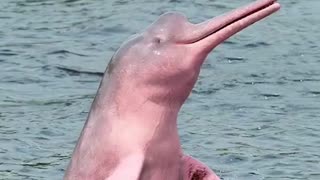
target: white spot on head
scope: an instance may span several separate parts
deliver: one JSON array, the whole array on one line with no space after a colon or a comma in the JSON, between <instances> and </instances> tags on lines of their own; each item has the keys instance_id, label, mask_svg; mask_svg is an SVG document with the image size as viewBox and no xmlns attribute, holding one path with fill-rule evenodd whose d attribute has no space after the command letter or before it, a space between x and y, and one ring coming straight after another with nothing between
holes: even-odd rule
<instances>
[{"instance_id":1,"label":"white spot on head","mask_svg":"<svg viewBox=\"0 0 320 180\"><path fill-rule=\"evenodd\" d=\"M157 50L152 51L155 53L153 54L160 55L161 55L161 52Z\"/></svg>"}]
</instances>

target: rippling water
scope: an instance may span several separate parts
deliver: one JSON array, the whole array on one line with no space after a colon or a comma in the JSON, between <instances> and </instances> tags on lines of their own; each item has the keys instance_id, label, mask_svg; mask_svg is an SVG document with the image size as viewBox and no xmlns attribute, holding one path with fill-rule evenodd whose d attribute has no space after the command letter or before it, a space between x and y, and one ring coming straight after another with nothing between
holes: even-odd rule
<instances>
[{"instance_id":1,"label":"rippling water","mask_svg":"<svg viewBox=\"0 0 320 180\"><path fill-rule=\"evenodd\" d=\"M197 85L179 115L179 130L184 150L209 165L225 180L241 179L246 180L305 179L320 180L320 174L320 41L320 0L279 0L283 7L281 11L270 18L247 29L218 47L208 58L203 68ZM103 72L109 59L122 42L129 36L142 30L161 14L167 11L179 11L185 13L192 22L198 22L217 15L249 2L251 0L166 0L160 1L126 0L1 0L0 7L0 158L0 179L61 179L88 112Z\"/></svg>"}]
</instances>

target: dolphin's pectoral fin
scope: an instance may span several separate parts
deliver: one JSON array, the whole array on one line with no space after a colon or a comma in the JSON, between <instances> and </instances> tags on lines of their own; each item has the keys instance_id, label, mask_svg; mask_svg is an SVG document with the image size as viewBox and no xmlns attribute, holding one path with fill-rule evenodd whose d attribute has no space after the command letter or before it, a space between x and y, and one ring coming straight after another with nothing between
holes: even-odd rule
<instances>
[{"instance_id":1,"label":"dolphin's pectoral fin","mask_svg":"<svg viewBox=\"0 0 320 180\"><path fill-rule=\"evenodd\" d=\"M134 180L139 179L140 176L143 168L144 158L143 154L139 154L141 153L137 154L134 154L122 159L110 176L105 179L106 180Z\"/></svg>"},{"instance_id":2,"label":"dolphin's pectoral fin","mask_svg":"<svg viewBox=\"0 0 320 180\"><path fill-rule=\"evenodd\" d=\"M182 164L183 180L220 180L220 178L208 167L204 164L192 157L187 155L183 155L182 160L183 166Z\"/></svg>"}]
</instances>

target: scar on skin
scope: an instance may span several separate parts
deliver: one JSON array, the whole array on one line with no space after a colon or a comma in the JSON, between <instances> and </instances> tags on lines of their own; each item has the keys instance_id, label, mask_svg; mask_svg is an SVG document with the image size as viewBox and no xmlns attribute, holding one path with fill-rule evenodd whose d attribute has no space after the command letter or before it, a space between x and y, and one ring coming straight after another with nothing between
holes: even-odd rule
<instances>
[{"instance_id":1,"label":"scar on skin","mask_svg":"<svg viewBox=\"0 0 320 180\"><path fill-rule=\"evenodd\" d=\"M196 170L193 174L190 175L192 176L191 179L192 180L203 180L203 179L207 174L205 170L201 170L200 169Z\"/></svg>"}]
</instances>

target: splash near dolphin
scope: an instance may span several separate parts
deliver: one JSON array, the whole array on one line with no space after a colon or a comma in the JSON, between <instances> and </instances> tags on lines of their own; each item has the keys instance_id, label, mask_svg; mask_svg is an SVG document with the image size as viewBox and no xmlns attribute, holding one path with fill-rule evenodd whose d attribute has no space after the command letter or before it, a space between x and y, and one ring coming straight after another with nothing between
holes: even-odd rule
<instances>
[{"instance_id":1,"label":"splash near dolphin","mask_svg":"<svg viewBox=\"0 0 320 180\"><path fill-rule=\"evenodd\" d=\"M274 0L259 0L246 6L199 24L192 24L180 13L168 13L163 15L144 31L124 43L114 55L108 66L98 90L80 137L74 151L65 175L64 180L218 180L219 178L210 168L190 156L184 154L179 139L177 127L177 118L179 110L189 95L197 80L202 65L208 54L218 45L236 33L256 22L276 12L281 6Z\"/></svg>"}]
</instances>

